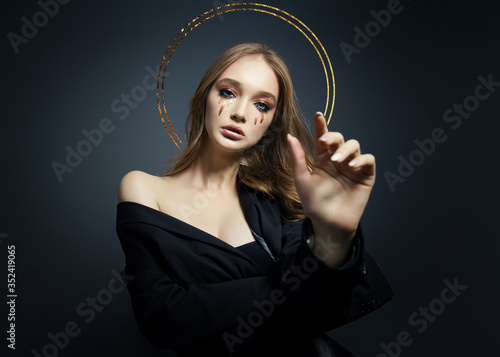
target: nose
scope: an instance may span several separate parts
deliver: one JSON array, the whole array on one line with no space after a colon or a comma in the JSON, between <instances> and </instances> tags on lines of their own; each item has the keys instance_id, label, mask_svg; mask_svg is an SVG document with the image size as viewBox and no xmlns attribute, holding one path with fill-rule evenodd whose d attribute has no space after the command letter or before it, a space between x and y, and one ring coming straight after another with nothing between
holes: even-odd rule
<instances>
[{"instance_id":1,"label":"nose","mask_svg":"<svg viewBox=\"0 0 500 357\"><path fill-rule=\"evenodd\" d=\"M239 113L233 112L230 116L231 119L237 122L240 122L245 123L246 121L246 119L244 115Z\"/></svg>"},{"instance_id":2,"label":"nose","mask_svg":"<svg viewBox=\"0 0 500 357\"><path fill-rule=\"evenodd\" d=\"M241 122L244 123L246 122L246 118L244 110L244 103L241 101L237 101L229 108L232 110L230 116L231 119L237 122Z\"/></svg>"}]
</instances>

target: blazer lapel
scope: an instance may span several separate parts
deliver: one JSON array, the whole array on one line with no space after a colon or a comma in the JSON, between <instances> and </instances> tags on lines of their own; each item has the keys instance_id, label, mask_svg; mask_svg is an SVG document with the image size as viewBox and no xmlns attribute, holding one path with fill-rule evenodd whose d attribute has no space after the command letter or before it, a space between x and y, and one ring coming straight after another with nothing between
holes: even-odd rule
<instances>
[{"instance_id":1,"label":"blazer lapel","mask_svg":"<svg viewBox=\"0 0 500 357\"><path fill-rule=\"evenodd\" d=\"M281 221L280 212L276 202L272 201L269 197L263 193L254 190L244 184L238 178L238 190L243 211L250 227L254 233L263 238L269 250L276 259L281 250Z\"/></svg>"}]
</instances>

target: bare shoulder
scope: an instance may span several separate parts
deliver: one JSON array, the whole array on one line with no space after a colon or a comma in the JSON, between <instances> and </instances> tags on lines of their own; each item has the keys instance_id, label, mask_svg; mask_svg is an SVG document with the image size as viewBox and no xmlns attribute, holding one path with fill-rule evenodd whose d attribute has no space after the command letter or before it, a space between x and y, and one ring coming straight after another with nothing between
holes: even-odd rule
<instances>
[{"instance_id":1,"label":"bare shoulder","mask_svg":"<svg viewBox=\"0 0 500 357\"><path fill-rule=\"evenodd\" d=\"M138 203L158 210L158 206L155 193L161 178L138 170L134 170L126 174L122 179L119 185L118 192L118 202L125 202L125 201Z\"/></svg>"}]
</instances>

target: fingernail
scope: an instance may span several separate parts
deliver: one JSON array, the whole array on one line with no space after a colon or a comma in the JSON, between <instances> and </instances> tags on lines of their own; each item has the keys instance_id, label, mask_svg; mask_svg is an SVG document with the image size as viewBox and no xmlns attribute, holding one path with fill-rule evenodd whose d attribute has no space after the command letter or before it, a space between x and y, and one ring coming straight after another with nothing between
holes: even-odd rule
<instances>
[{"instance_id":1,"label":"fingernail","mask_svg":"<svg viewBox=\"0 0 500 357\"><path fill-rule=\"evenodd\" d=\"M341 153L337 153L335 154L331 157L331 161L338 161L341 157L342 156Z\"/></svg>"},{"instance_id":2,"label":"fingernail","mask_svg":"<svg viewBox=\"0 0 500 357\"><path fill-rule=\"evenodd\" d=\"M316 114L324 115L323 114L323 113L319 111L317 111Z\"/></svg>"},{"instance_id":3,"label":"fingernail","mask_svg":"<svg viewBox=\"0 0 500 357\"><path fill-rule=\"evenodd\" d=\"M323 137L322 135L319 139L319 141L326 142L327 141L327 137L323 135Z\"/></svg>"},{"instance_id":4,"label":"fingernail","mask_svg":"<svg viewBox=\"0 0 500 357\"><path fill-rule=\"evenodd\" d=\"M351 161L351 163L350 161L348 165L352 167L356 166L358 163L359 162L355 159Z\"/></svg>"}]
</instances>

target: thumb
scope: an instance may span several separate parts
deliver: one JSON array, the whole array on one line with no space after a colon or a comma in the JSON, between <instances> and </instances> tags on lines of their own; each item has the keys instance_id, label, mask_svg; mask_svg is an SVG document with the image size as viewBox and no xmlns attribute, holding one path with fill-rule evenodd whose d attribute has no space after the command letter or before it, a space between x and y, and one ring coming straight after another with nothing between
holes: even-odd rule
<instances>
[{"instance_id":1,"label":"thumb","mask_svg":"<svg viewBox=\"0 0 500 357\"><path fill-rule=\"evenodd\" d=\"M301 181L310 175L307 165L305 157L305 153L301 144L298 139L288 133L287 137L288 143L290 147L292 169L295 180L297 185L297 180Z\"/></svg>"}]
</instances>

